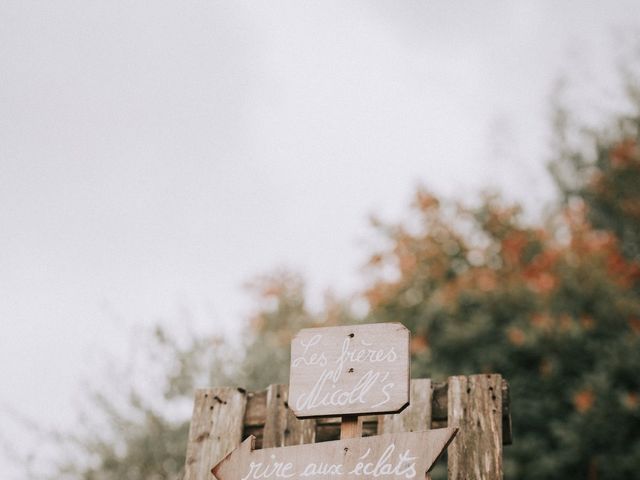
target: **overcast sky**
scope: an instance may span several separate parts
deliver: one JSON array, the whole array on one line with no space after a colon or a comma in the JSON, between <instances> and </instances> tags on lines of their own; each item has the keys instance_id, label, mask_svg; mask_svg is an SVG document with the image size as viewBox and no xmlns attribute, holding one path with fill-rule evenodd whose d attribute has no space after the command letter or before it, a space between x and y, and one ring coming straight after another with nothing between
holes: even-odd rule
<instances>
[{"instance_id":1,"label":"overcast sky","mask_svg":"<svg viewBox=\"0 0 640 480\"><path fill-rule=\"evenodd\" d=\"M8 411L17 411L48 427L63 427L71 421L80 380L88 375L94 352L116 350L130 339L131 329L161 319L180 321L182 307L191 310L198 329L232 332L251 306L241 284L255 276L283 265L301 271L309 281L312 298L318 298L327 287L347 293L363 282L360 271L370 233L366 218L373 213L398 219L418 182L443 195L472 200L480 187L496 186L534 210L552 197L552 187L545 171L549 130L549 96L557 76L565 73L590 85L593 102L608 96L618 31L638 27L637 2L506 1L502 2L402 1L172 1L0 1L0 436L20 450L26 445Z\"/></svg>"}]
</instances>

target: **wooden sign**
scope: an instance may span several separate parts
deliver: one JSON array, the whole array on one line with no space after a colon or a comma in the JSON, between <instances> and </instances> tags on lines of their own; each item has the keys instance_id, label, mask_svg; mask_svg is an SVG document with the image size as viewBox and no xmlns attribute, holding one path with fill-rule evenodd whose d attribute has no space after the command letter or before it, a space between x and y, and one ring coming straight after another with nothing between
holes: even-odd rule
<instances>
[{"instance_id":1,"label":"wooden sign","mask_svg":"<svg viewBox=\"0 0 640 480\"><path fill-rule=\"evenodd\" d=\"M213 475L219 480L258 480L297 479L349 480L382 477L388 480L424 479L426 473L451 441L457 432L457 428L444 428L422 432L398 433L296 446L253 450L255 437L250 436L236 449L229 454L212 469Z\"/></svg>"},{"instance_id":2,"label":"wooden sign","mask_svg":"<svg viewBox=\"0 0 640 480\"><path fill-rule=\"evenodd\" d=\"M288 405L297 417L304 418L323 416L389 413L399 412L409 404L409 332L401 323L381 323L375 324L303 329L292 340L289 397Z\"/></svg>"}]
</instances>

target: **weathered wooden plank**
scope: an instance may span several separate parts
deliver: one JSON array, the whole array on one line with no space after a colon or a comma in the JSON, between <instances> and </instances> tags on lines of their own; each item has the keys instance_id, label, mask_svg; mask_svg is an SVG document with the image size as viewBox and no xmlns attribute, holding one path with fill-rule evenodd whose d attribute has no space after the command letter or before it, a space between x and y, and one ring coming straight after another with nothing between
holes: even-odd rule
<instances>
[{"instance_id":1,"label":"weathered wooden plank","mask_svg":"<svg viewBox=\"0 0 640 480\"><path fill-rule=\"evenodd\" d=\"M399 412L409 403L409 331L401 323L380 323L376 324L303 329L292 339L289 400L289 405L298 418L338 415L358 415Z\"/></svg>"},{"instance_id":2,"label":"weathered wooden plank","mask_svg":"<svg viewBox=\"0 0 640 480\"><path fill-rule=\"evenodd\" d=\"M236 480L240 478L248 480L262 480L266 478L287 478L320 477L327 480L357 480L382 476L389 480L404 480L424 475L443 451L456 433L456 429L448 428L422 432L399 433L363 438L354 438L311 445L302 445L279 448L253 449L253 437L246 439L241 446L228 455L212 469L217 480Z\"/></svg>"},{"instance_id":3,"label":"weathered wooden plank","mask_svg":"<svg viewBox=\"0 0 640 480\"><path fill-rule=\"evenodd\" d=\"M448 417L448 386L447 382L433 382L432 417L432 427L435 428L446 426ZM510 396L510 392L508 382L502 378L501 388L502 396L502 414L503 436L503 445L510 445L512 441Z\"/></svg>"},{"instance_id":4,"label":"weathered wooden plank","mask_svg":"<svg viewBox=\"0 0 640 480\"><path fill-rule=\"evenodd\" d=\"M340 430L340 440L344 439L357 438L362 436L363 430L363 419L361 416L353 415L347 415L342 417L342 420Z\"/></svg>"},{"instance_id":5,"label":"weathered wooden plank","mask_svg":"<svg viewBox=\"0 0 640 480\"><path fill-rule=\"evenodd\" d=\"M246 394L242 389L222 387L221 388L203 389L196 391L192 418L190 428L187 448L184 480L211 480L211 468L227 454L238 446L241 441L246 401Z\"/></svg>"},{"instance_id":6,"label":"weathered wooden plank","mask_svg":"<svg viewBox=\"0 0 640 480\"><path fill-rule=\"evenodd\" d=\"M341 423L320 424L318 421L316 428L316 442L332 441L340 438L341 428ZM377 417L358 417L363 420L362 425L362 437L377 436ZM371 421L365 421L368 419L374 419Z\"/></svg>"},{"instance_id":7,"label":"weathered wooden plank","mask_svg":"<svg viewBox=\"0 0 640 480\"><path fill-rule=\"evenodd\" d=\"M378 417L378 434L404 432L421 431L431 429L431 379L415 379L411 381L410 398L410 404L405 410L398 414L394 415L382 415Z\"/></svg>"},{"instance_id":8,"label":"weathered wooden plank","mask_svg":"<svg viewBox=\"0 0 640 480\"><path fill-rule=\"evenodd\" d=\"M410 394L410 404L405 410L398 414L394 415L382 415L378 417L378 434L405 432L422 431L427 430L431 428L432 390L431 379L414 379L411 381ZM427 474L425 480L430 480L431 476Z\"/></svg>"},{"instance_id":9,"label":"weathered wooden plank","mask_svg":"<svg viewBox=\"0 0 640 480\"><path fill-rule=\"evenodd\" d=\"M448 390L448 386L447 382L432 382L432 423L436 422L446 424L448 417L448 399L447 394ZM502 399L503 405L502 407L503 417L510 413L509 399L505 392L508 394L509 388L508 384L503 378L502 383L503 398ZM324 417L317 420L319 425L340 424L340 417ZM375 417L366 415L364 422L370 421ZM419 379L411 379L412 382Z\"/></svg>"},{"instance_id":10,"label":"weathered wooden plank","mask_svg":"<svg viewBox=\"0 0 640 480\"><path fill-rule=\"evenodd\" d=\"M247 406L245 415L243 439L253 434L256 438L256 448L262 448L262 436L265 420L267 390L247 393ZM432 382L431 428L439 428L447 426L448 412L447 382ZM318 442L339 439L341 417L323 417L315 419L317 423L316 432ZM509 384L503 378L501 387L502 397L503 446L511 444L511 428L509 390ZM363 421L363 436L376 435L378 420L377 416L366 415L362 417ZM420 381L415 379L411 382Z\"/></svg>"},{"instance_id":11,"label":"weathered wooden plank","mask_svg":"<svg viewBox=\"0 0 640 480\"><path fill-rule=\"evenodd\" d=\"M270 385L267 389L264 430L263 435L262 448L279 447L284 446L284 432L286 428L286 410L285 405L286 399L283 385Z\"/></svg>"},{"instance_id":12,"label":"weathered wooden plank","mask_svg":"<svg viewBox=\"0 0 640 480\"><path fill-rule=\"evenodd\" d=\"M252 392L248 394L247 405L247 410L245 422L246 426L263 426L265 417L266 390L262 390L257 392ZM447 412L448 408L448 402L447 397L448 387L447 382L432 382L432 421L446 423L448 416ZM502 379L502 389L503 395L502 400L503 404L502 408L503 416L507 416L510 412L509 397L509 389L508 382ZM318 417L318 424L339 424L341 420L340 416ZM368 415L364 415L365 423L375 417ZM419 379L411 379L412 382Z\"/></svg>"},{"instance_id":13,"label":"weathered wooden plank","mask_svg":"<svg viewBox=\"0 0 640 480\"><path fill-rule=\"evenodd\" d=\"M334 425L340 426L342 421L342 417L320 417L316 419L317 425L328 426L336 426ZM378 419L378 415L364 415L362 416L357 416L365 423L373 423L377 424Z\"/></svg>"},{"instance_id":14,"label":"weathered wooden plank","mask_svg":"<svg viewBox=\"0 0 640 480\"><path fill-rule=\"evenodd\" d=\"M448 480L498 480L503 478L502 465L502 380L500 375L473 375L468 377L464 376L448 377L448 423L450 427L460 427L458 434L448 449Z\"/></svg>"},{"instance_id":15,"label":"weathered wooden plank","mask_svg":"<svg viewBox=\"0 0 640 480\"><path fill-rule=\"evenodd\" d=\"M288 446L313 443L316 441L316 419L298 419L289 407L287 410L287 427L285 431L285 445Z\"/></svg>"},{"instance_id":16,"label":"weathered wooden plank","mask_svg":"<svg viewBox=\"0 0 640 480\"><path fill-rule=\"evenodd\" d=\"M448 418L448 382L432 382L432 423L446 422Z\"/></svg>"},{"instance_id":17,"label":"weathered wooden plank","mask_svg":"<svg viewBox=\"0 0 640 480\"><path fill-rule=\"evenodd\" d=\"M315 441L315 420L311 419L303 420L297 419L291 410L288 406L288 387L285 385L271 385L267 388L265 411L265 419L264 430L262 440L262 448L278 447L312 443Z\"/></svg>"},{"instance_id":18,"label":"weathered wooden plank","mask_svg":"<svg viewBox=\"0 0 640 480\"><path fill-rule=\"evenodd\" d=\"M247 395L247 403L244 422L245 426L249 427L260 426L260 427L264 426L266 415L266 404L267 390L261 390L256 392L249 392Z\"/></svg>"}]
</instances>

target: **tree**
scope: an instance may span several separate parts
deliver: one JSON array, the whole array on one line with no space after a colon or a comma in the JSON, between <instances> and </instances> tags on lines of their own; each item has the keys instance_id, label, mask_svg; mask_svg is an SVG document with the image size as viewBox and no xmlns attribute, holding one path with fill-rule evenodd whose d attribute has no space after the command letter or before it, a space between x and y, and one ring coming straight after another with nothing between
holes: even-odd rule
<instances>
[{"instance_id":1,"label":"tree","mask_svg":"<svg viewBox=\"0 0 640 480\"><path fill-rule=\"evenodd\" d=\"M443 377L454 374L500 372L511 382L514 445L505 450L507 477L527 479L571 478L632 478L640 466L640 377L635 373L640 365L640 300L636 292L640 271L638 265L624 257L614 232L594 229L587 220L587 208L581 203L554 215L544 227L523 225L518 207L505 205L496 198L487 197L480 208L470 209L441 202L421 189L414 199L412 229L405 225L380 225L391 246L371 256L370 265L380 278L365 291L371 308L371 321L401 321L412 330L413 376Z\"/></svg>"},{"instance_id":2,"label":"tree","mask_svg":"<svg viewBox=\"0 0 640 480\"><path fill-rule=\"evenodd\" d=\"M559 188L565 204L576 198L586 204L588 218L595 228L613 232L620 242L623 253L635 262L640 261L640 81L626 68L626 86L628 111L614 119L608 127L600 129L584 128L571 115L559 97L556 101L554 118L555 130L555 157L550 164L550 170Z\"/></svg>"},{"instance_id":3,"label":"tree","mask_svg":"<svg viewBox=\"0 0 640 480\"><path fill-rule=\"evenodd\" d=\"M81 415L81 426L72 432L37 432L56 445L53 458L44 458L39 452L35 452L30 478L102 480L129 479L176 479L184 465L186 439L189 427L188 416L192 406L194 388L199 385L224 384L230 381L242 359L224 339L214 336L199 337L191 332L178 332L159 325L151 330L137 333L130 361L125 364L109 361L107 367L106 380L87 387L87 400L85 410Z\"/></svg>"}]
</instances>

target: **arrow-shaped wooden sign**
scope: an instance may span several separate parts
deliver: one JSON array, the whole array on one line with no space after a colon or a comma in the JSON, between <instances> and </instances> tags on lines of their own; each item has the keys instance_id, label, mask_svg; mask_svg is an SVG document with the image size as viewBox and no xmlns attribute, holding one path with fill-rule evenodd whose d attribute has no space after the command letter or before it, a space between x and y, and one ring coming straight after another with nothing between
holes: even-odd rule
<instances>
[{"instance_id":1,"label":"arrow-shaped wooden sign","mask_svg":"<svg viewBox=\"0 0 640 480\"><path fill-rule=\"evenodd\" d=\"M211 471L218 480L262 480L275 479L311 480L315 479L332 480L353 480L378 477L387 480L396 480L417 478L422 479L456 434L458 428L444 428L421 432L397 433L295 446L254 450L255 437L251 436L215 466Z\"/></svg>"}]
</instances>

